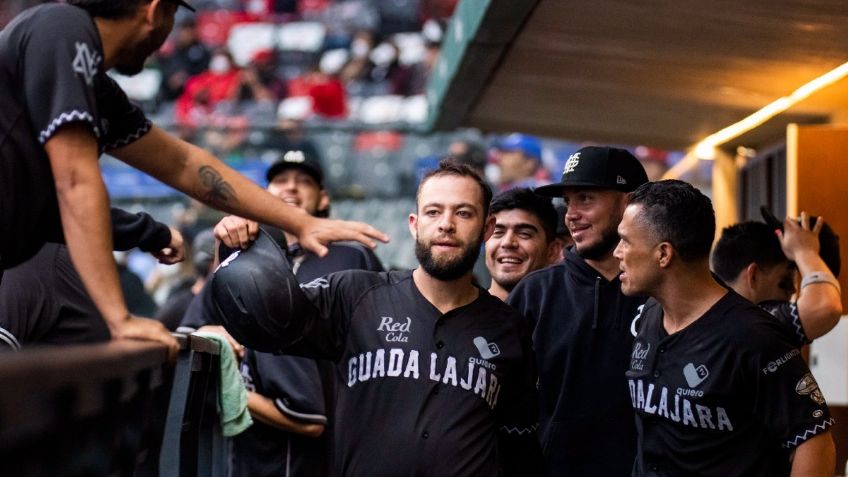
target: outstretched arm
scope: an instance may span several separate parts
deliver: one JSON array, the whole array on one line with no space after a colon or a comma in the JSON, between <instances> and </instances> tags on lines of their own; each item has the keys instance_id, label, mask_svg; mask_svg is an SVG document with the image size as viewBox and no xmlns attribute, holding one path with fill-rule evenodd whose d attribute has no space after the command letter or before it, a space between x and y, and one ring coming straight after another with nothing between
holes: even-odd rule
<instances>
[{"instance_id":1,"label":"outstretched arm","mask_svg":"<svg viewBox=\"0 0 848 477\"><path fill-rule=\"evenodd\" d=\"M284 229L298 236L300 245L323 257L327 252L326 244L336 241L353 240L374 248L376 239L387 243L387 236L369 225L361 223L314 218L304 211L284 203L224 164L206 151L170 135L155 126L140 139L111 153L118 158L214 208Z\"/></svg>"},{"instance_id":2,"label":"outstretched arm","mask_svg":"<svg viewBox=\"0 0 848 477\"><path fill-rule=\"evenodd\" d=\"M173 356L178 351L178 343L158 321L137 318L129 314L119 283L116 265L112 256L113 247L108 196L100 174L97 143L89 128L81 124L71 124L63 127L53 135L45 145L54 177L63 230L71 258L91 298L106 321L113 338L128 338L154 340L166 344Z\"/></svg>"}]
</instances>

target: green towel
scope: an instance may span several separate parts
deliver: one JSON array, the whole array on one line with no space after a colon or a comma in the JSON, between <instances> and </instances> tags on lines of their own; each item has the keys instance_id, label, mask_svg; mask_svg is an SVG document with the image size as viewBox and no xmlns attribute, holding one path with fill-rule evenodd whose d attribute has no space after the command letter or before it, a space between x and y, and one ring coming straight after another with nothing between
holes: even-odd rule
<instances>
[{"instance_id":1,"label":"green towel","mask_svg":"<svg viewBox=\"0 0 848 477\"><path fill-rule=\"evenodd\" d=\"M220 368L220 384L218 400L219 410L223 435L228 437L238 435L253 424L248 408L248 395L239 372L235 355L228 342L223 336L214 333L204 332L197 332L193 334L208 339L218 343Z\"/></svg>"}]
</instances>

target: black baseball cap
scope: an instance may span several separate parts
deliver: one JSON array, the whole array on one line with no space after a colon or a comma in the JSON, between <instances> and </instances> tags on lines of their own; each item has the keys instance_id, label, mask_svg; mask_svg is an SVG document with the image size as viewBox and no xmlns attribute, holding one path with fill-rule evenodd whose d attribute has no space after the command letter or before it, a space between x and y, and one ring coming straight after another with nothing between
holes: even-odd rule
<instances>
[{"instance_id":1,"label":"black baseball cap","mask_svg":"<svg viewBox=\"0 0 848 477\"><path fill-rule=\"evenodd\" d=\"M196 9L190 5L190 4L183 0L166 0L172 2L170 3L175 3L179 5L184 7L193 12L196 12Z\"/></svg>"},{"instance_id":2,"label":"black baseball cap","mask_svg":"<svg viewBox=\"0 0 848 477\"><path fill-rule=\"evenodd\" d=\"M841 270L841 263L839 243L839 237L832 229L826 221L819 232L820 256L835 277L838 277ZM783 221L779 219L765 206L761 206L760 211L765 223L772 228L783 230ZM811 214L810 219L810 228L814 227L817 221L817 216Z\"/></svg>"},{"instance_id":3,"label":"black baseball cap","mask_svg":"<svg viewBox=\"0 0 848 477\"><path fill-rule=\"evenodd\" d=\"M323 188L323 171L319 161L310 152L299 149L292 149L284 152L279 160L278 160L269 167L266 173L266 180L270 183L275 176L285 170L291 168L297 168L302 170L314 178L320 187Z\"/></svg>"},{"instance_id":4,"label":"black baseball cap","mask_svg":"<svg viewBox=\"0 0 848 477\"><path fill-rule=\"evenodd\" d=\"M540 195L550 197L561 197L565 189L571 187L593 187L630 192L648 181L646 173L640 162L627 150L618 148L594 146L588 146L580 149L570 156L566 162L560 182L536 188L534 192Z\"/></svg>"}]
</instances>

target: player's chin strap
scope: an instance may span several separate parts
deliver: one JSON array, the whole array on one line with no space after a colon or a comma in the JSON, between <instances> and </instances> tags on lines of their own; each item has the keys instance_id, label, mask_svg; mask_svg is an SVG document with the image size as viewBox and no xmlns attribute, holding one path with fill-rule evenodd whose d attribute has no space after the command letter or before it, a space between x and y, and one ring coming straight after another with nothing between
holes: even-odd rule
<instances>
[{"instance_id":1,"label":"player's chin strap","mask_svg":"<svg viewBox=\"0 0 848 477\"><path fill-rule=\"evenodd\" d=\"M805 274L801 281L800 288L802 289L809 285L817 283L826 283L834 286L841 294L841 288L839 282L830 271L817 271Z\"/></svg>"}]
</instances>

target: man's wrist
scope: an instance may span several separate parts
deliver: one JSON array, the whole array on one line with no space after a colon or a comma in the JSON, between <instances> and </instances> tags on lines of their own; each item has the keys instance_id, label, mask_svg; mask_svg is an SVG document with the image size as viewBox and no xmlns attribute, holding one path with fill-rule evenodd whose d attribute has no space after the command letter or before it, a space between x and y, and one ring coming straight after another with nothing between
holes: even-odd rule
<instances>
[{"instance_id":1,"label":"man's wrist","mask_svg":"<svg viewBox=\"0 0 848 477\"><path fill-rule=\"evenodd\" d=\"M803 276L800 287L802 290L807 286L818 283L823 283L833 285L841 294L841 288L838 281L830 271L815 271L806 274Z\"/></svg>"}]
</instances>

